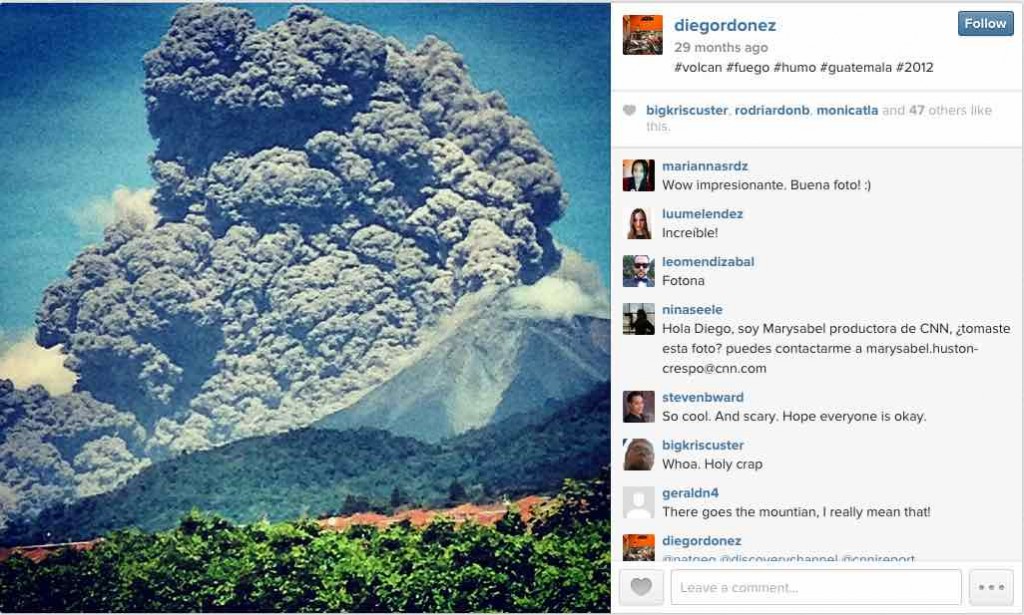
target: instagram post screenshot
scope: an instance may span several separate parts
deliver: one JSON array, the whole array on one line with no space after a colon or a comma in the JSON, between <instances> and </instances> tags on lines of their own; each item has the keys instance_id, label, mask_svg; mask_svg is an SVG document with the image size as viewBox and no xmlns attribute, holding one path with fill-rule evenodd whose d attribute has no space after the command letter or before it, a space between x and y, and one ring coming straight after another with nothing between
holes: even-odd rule
<instances>
[{"instance_id":1,"label":"instagram post screenshot","mask_svg":"<svg viewBox=\"0 0 1024 615\"><path fill-rule=\"evenodd\" d=\"M455 613L1020 614L1024 515L1024 259L1021 2L754 0L744 2L343 0L328 2L0 2L0 613Z\"/></svg>"}]
</instances>

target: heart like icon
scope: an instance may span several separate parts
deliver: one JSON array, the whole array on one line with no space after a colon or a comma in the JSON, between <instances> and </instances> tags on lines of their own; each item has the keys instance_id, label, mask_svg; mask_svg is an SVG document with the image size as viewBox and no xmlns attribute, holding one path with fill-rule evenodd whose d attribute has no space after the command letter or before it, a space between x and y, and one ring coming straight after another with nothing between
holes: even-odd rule
<instances>
[{"instance_id":1,"label":"heart like icon","mask_svg":"<svg viewBox=\"0 0 1024 615\"><path fill-rule=\"evenodd\" d=\"M632 104L628 104L623 106L623 112L628 116L632 116L636 111L636 105Z\"/></svg>"},{"instance_id":2,"label":"heart like icon","mask_svg":"<svg viewBox=\"0 0 1024 615\"><path fill-rule=\"evenodd\" d=\"M643 596L650 592L653 584L651 578L633 578L630 583L631 590L638 596Z\"/></svg>"}]
</instances>

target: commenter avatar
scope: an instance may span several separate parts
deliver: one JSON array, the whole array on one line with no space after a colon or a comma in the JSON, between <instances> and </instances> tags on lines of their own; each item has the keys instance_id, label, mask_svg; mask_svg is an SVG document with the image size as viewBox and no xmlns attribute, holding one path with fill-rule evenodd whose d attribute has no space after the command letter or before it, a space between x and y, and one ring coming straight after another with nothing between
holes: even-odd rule
<instances>
[{"instance_id":1,"label":"commenter avatar","mask_svg":"<svg viewBox=\"0 0 1024 615\"><path fill-rule=\"evenodd\" d=\"M654 181L655 161L652 159L649 160L637 159L635 160L624 160L623 165L624 176L623 179L623 190L629 192L643 192L654 191Z\"/></svg>"},{"instance_id":2,"label":"commenter avatar","mask_svg":"<svg viewBox=\"0 0 1024 615\"><path fill-rule=\"evenodd\" d=\"M653 408L654 395L653 391L630 391L625 393L623 422L628 423L638 423L653 422L654 419Z\"/></svg>"},{"instance_id":3,"label":"commenter avatar","mask_svg":"<svg viewBox=\"0 0 1024 615\"><path fill-rule=\"evenodd\" d=\"M655 304L651 303L623 303L622 322L622 333L625 335L655 335L655 324L653 321L654 316Z\"/></svg>"},{"instance_id":4,"label":"commenter avatar","mask_svg":"<svg viewBox=\"0 0 1024 615\"><path fill-rule=\"evenodd\" d=\"M655 282L654 277L653 264L649 255L625 255L623 258L623 286L628 288L639 287L655 287Z\"/></svg>"},{"instance_id":5,"label":"commenter avatar","mask_svg":"<svg viewBox=\"0 0 1024 615\"><path fill-rule=\"evenodd\" d=\"M627 239L651 239L651 235L648 224L646 212L641 208L635 208L630 215L630 221L629 230L627 235Z\"/></svg>"},{"instance_id":6,"label":"commenter avatar","mask_svg":"<svg viewBox=\"0 0 1024 615\"><path fill-rule=\"evenodd\" d=\"M651 442L645 439L635 439L629 442L625 455L624 468L627 471L647 471L651 470L654 464L655 458L654 448Z\"/></svg>"}]
</instances>

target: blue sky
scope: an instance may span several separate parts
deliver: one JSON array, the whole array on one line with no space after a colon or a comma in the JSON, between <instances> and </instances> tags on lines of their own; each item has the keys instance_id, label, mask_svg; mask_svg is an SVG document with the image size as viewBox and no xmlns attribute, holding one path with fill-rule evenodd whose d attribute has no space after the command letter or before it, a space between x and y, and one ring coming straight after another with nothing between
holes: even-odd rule
<instances>
[{"instance_id":1,"label":"blue sky","mask_svg":"<svg viewBox=\"0 0 1024 615\"><path fill-rule=\"evenodd\" d=\"M0 345L33 327L34 313L45 287L60 276L84 246L101 240L99 229L80 229L73 216L97 200L109 198L116 187L144 188L152 185L146 158L155 147L147 129L142 89L142 55L157 44L177 7L173 5L0 5L0 47L5 53L0 69L0 213ZM552 229L557 238L598 265L607 285L609 266L608 210L609 54L609 5L456 5L336 4L317 6L340 20L361 24L414 46L430 33L449 41L465 58L475 83L483 90L497 89L504 94L513 113L526 118L555 159L572 200L566 216ZM288 5L244 5L263 28L286 17Z\"/></svg>"}]
</instances>

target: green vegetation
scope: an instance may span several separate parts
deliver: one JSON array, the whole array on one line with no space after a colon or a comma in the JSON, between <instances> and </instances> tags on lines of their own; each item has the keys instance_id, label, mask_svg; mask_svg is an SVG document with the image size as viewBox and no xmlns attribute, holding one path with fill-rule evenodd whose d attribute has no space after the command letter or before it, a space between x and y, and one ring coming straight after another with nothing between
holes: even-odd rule
<instances>
[{"instance_id":1,"label":"green vegetation","mask_svg":"<svg viewBox=\"0 0 1024 615\"><path fill-rule=\"evenodd\" d=\"M367 511L389 512L398 506L437 508L467 501L482 502L530 494L556 493L564 478L591 477L596 469L608 464L608 385L604 383L582 397L521 414L433 445L366 427L347 431L301 429L276 436L253 438L152 465L116 490L69 504L50 507L37 517L12 522L0 540L0 545L19 545L86 540L111 531L132 527L151 532L174 527L180 517L192 509L215 511L232 522L249 523L265 517L272 522L304 516L319 517Z\"/></svg>"},{"instance_id":2,"label":"green vegetation","mask_svg":"<svg viewBox=\"0 0 1024 615\"><path fill-rule=\"evenodd\" d=\"M176 529L148 535L137 530L113 532L89 551L60 551L37 564L17 555L0 565L0 612L106 611L169 612L228 611L298 612L303 611L429 612L516 611L592 612L609 610L610 574L608 468L600 478L586 481L566 480L560 494L537 513L529 525L511 509L493 528L469 522L458 526L440 517L421 530L403 522L382 530L357 525L342 533L326 531L309 519L274 524L264 520L242 527L217 516L193 511L182 518Z\"/></svg>"}]
</instances>

